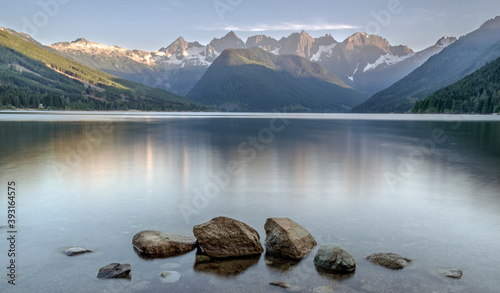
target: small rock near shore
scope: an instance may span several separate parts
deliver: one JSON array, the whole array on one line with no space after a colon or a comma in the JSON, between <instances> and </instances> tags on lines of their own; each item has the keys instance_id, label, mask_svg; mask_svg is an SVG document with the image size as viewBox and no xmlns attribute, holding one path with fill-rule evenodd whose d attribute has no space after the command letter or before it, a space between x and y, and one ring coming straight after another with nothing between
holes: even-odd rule
<instances>
[{"instance_id":1,"label":"small rock near shore","mask_svg":"<svg viewBox=\"0 0 500 293\"><path fill-rule=\"evenodd\" d=\"M446 277L455 279L459 279L463 276L463 272L461 270L457 269L440 269L439 272L442 275Z\"/></svg>"},{"instance_id":2,"label":"small rock near shore","mask_svg":"<svg viewBox=\"0 0 500 293\"><path fill-rule=\"evenodd\" d=\"M64 249L64 253L68 256L71 256L80 254L93 252L93 251L87 248L81 247L72 247L65 250Z\"/></svg>"},{"instance_id":3,"label":"small rock near shore","mask_svg":"<svg viewBox=\"0 0 500 293\"><path fill-rule=\"evenodd\" d=\"M131 265L129 264L125 264L113 263L101 268L98 273L97 278L105 279L116 278L128 278L131 271Z\"/></svg>"},{"instance_id":4,"label":"small rock near shore","mask_svg":"<svg viewBox=\"0 0 500 293\"><path fill-rule=\"evenodd\" d=\"M394 253L375 253L365 258L375 264L391 269L397 270L402 269L409 265L413 260L412 259L401 256Z\"/></svg>"},{"instance_id":5,"label":"small rock near shore","mask_svg":"<svg viewBox=\"0 0 500 293\"><path fill-rule=\"evenodd\" d=\"M328 273L341 274L349 274L355 271L356 267L356 263L355 260L349 253L338 246L334 245L322 245L319 249L314 259L315 266L319 271L323 271Z\"/></svg>"},{"instance_id":6,"label":"small rock near shore","mask_svg":"<svg viewBox=\"0 0 500 293\"><path fill-rule=\"evenodd\" d=\"M298 292L302 291L299 287L282 282L271 282L268 284L274 286L279 287L285 289L286 289L291 292Z\"/></svg>"},{"instance_id":7,"label":"small rock near shore","mask_svg":"<svg viewBox=\"0 0 500 293\"><path fill-rule=\"evenodd\" d=\"M197 243L195 237L174 233L155 231L143 231L136 234L133 238L132 243L141 253L151 257L168 257L186 253L196 248Z\"/></svg>"},{"instance_id":8,"label":"small rock near shore","mask_svg":"<svg viewBox=\"0 0 500 293\"><path fill-rule=\"evenodd\" d=\"M205 223L193 227L193 232L198 242L200 247L204 253L211 257L220 258L252 256L262 254L264 250L260 242L260 236L256 230L244 223L227 217L217 217Z\"/></svg>"}]
</instances>

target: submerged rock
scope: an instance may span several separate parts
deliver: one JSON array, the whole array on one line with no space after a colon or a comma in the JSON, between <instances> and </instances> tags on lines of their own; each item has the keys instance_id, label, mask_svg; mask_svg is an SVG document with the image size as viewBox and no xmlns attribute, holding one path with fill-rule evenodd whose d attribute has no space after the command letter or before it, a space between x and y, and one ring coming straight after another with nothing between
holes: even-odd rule
<instances>
[{"instance_id":1,"label":"submerged rock","mask_svg":"<svg viewBox=\"0 0 500 293\"><path fill-rule=\"evenodd\" d=\"M413 260L393 253L375 253L365 258L375 264L386 267L386 268L398 270L398 269L402 269L409 265Z\"/></svg>"},{"instance_id":2,"label":"submerged rock","mask_svg":"<svg viewBox=\"0 0 500 293\"><path fill-rule=\"evenodd\" d=\"M335 292L334 288L330 286L322 286L314 288L313 293L331 293Z\"/></svg>"},{"instance_id":3,"label":"submerged rock","mask_svg":"<svg viewBox=\"0 0 500 293\"><path fill-rule=\"evenodd\" d=\"M89 253L93 252L93 251L87 248L81 247L72 247L65 250L64 249L64 253L68 256L71 256L85 253Z\"/></svg>"},{"instance_id":4,"label":"submerged rock","mask_svg":"<svg viewBox=\"0 0 500 293\"><path fill-rule=\"evenodd\" d=\"M270 285L283 288L284 289L286 289L291 292L298 292L302 291L299 287L287 284L288 283L280 282L270 282L269 285Z\"/></svg>"},{"instance_id":5,"label":"submerged rock","mask_svg":"<svg viewBox=\"0 0 500 293\"><path fill-rule=\"evenodd\" d=\"M457 269L440 269L439 272L442 275L446 277L455 279L459 279L463 276L463 272L461 270Z\"/></svg>"},{"instance_id":6,"label":"submerged rock","mask_svg":"<svg viewBox=\"0 0 500 293\"><path fill-rule=\"evenodd\" d=\"M180 279L181 275L179 272L175 271L164 271L160 273L159 278L163 283L174 283L178 281Z\"/></svg>"},{"instance_id":7,"label":"submerged rock","mask_svg":"<svg viewBox=\"0 0 500 293\"><path fill-rule=\"evenodd\" d=\"M307 230L297 223L287 218L268 218L264 226L266 233L265 245L269 254L280 257L290 259L302 259L318 244Z\"/></svg>"},{"instance_id":8,"label":"submerged rock","mask_svg":"<svg viewBox=\"0 0 500 293\"><path fill-rule=\"evenodd\" d=\"M213 260L209 257L210 256L205 255L197 254L195 259L195 263L200 263L209 262Z\"/></svg>"},{"instance_id":9,"label":"submerged rock","mask_svg":"<svg viewBox=\"0 0 500 293\"><path fill-rule=\"evenodd\" d=\"M131 271L131 266L130 264L126 264L112 263L100 269L98 273L97 278L105 279L116 278L128 278Z\"/></svg>"},{"instance_id":10,"label":"submerged rock","mask_svg":"<svg viewBox=\"0 0 500 293\"><path fill-rule=\"evenodd\" d=\"M221 258L249 256L258 255L263 253L263 248L260 242L260 236L256 230L244 223L227 217L217 217L205 223L193 227L193 232L200 246L204 253L211 257Z\"/></svg>"},{"instance_id":11,"label":"submerged rock","mask_svg":"<svg viewBox=\"0 0 500 293\"><path fill-rule=\"evenodd\" d=\"M349 253L338 246L334 245L322 245L319 249L314 259L314 263L317 270L329 273L340 274L350 274L354 272L356 268L356 264L355 260Z\"/></svg>"},{"instance_id":12,"label":"submerged rock","mask_svg":"<svg viewBox=\"0 0 500 293\"><path fill-rule=\"evenodd\" d=\"M174 256L188 252L196 248L196 241L195 237L174 233L155 231L143 231L136 234L133 238L132 243L136 249L143 254L152 257L165 257Z\"/></svg>"}]
</instances>

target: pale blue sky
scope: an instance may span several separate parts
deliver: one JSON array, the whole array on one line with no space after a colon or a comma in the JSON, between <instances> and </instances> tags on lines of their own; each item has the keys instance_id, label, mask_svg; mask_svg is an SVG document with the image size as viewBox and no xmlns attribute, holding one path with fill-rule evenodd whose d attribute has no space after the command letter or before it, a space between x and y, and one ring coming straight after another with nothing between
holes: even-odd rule
<instances>
[{"instance_id":1,"label":"pale blue sky","mask_svg":"<svg viewBox=\"0 0 500 293\"><path fill-rule=\"evenodd\" d=\"M258 34L264 34L277 38L305 30L315 38L330 32L337 41L341 41L355 32L360 31L379 34L394 45L405 44L418 51L433 44L442 36L461 36L477 28L488 19L500 15L500 0L465 1L461 0L359 0L345 1L311 0L307 1L265 0L123 0L119 1L103 0L0 0L0 26L28 33L44 44L49 44L59 41L71 41L81 37L108 45L116 45L126 48L152 51L168 45L181 35L188 41L198 41L205 45L214 37L222 37L230 30L234 30L245 42L247 37Z\"/></svg>"}]
</instances>

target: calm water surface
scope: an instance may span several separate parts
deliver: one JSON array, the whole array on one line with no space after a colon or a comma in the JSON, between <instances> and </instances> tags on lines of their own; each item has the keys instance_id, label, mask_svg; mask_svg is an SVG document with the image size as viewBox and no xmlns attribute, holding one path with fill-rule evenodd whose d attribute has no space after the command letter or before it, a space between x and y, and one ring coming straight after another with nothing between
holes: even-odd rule
<instances>
[{"instance_id":1,"label":"calm water surface","mask_svg":"<svg viewBox=\"0 0 500 293\"><path fill-rule=\"evenodd\" d=\"M2 268L7 262L6 193L8 180L15 180L18 186L17 208L18 222L16 287L7 284L6 268L2 269L0 291L5 292L280 292L284 289L269 286L269 282L283 281L309 292L320 286L332 286L338 292L499 292L500 252L500 118L492 116L300 115L278 116L268 115L83 113L46 113L14 114L0 112L0 207L4 214L0 223L1 245L0 257ZM136 255L131 243L134 234L143 230L160 230L192 235L192 227L218 216L227 216L243 221L258 230L263 244L265 238L264 223L268 217L289 217L308 229L320 244L335 243L350 252L358 262L354 276L342 278L317 273L312 262L315 251L298 264L281 263L265 257L215 264L211 267L195 265L195 251L179 257L149 260ZM375 252L394 252L413 259L413 264L401 271L391 271L371 264L363 258ZM131 280L100 280L95 277L99 268L113 262L132 264ZM85 246L96 252L68 258L60 252L69 246ZM462 280L454 280L440 276L436 271L441 268L459 268L465 272ZM181 272L181 280L172 284L162 283L157 275L166 269ZM227 164L238 167L236 174L227 175Z\"/></svg>"}]
</instances>

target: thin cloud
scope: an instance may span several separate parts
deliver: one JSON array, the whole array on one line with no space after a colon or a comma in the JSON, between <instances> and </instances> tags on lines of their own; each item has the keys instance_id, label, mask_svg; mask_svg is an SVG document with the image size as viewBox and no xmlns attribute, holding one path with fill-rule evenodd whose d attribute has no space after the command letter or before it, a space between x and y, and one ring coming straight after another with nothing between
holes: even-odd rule
<instances>
[{"instance_id":1,"label":"thin cloud","mask_svg":"<svg viewBox=\"0 0 500 293\"><path fill-rule=\"evenodd\" d=\"M168 13L172 13L172 10L168 8L162 7L158 7L157 9L164 12Z\"/></svg>"},{"instance_id":2,"label":"thin cloud","mask_svg":"<svg viewBox=\"0 0 500 293\"><path fill-rule=\"evenodd\" d=\"M200 29L210 31L222 30L231 31L252 32L275 31L298 31L302 30L311 31L336 30L351 29L356 29L360 27L350 25L340 24L305 24L285 23L281 23L283 24L271 25L242 26L232 26L228 25L216 27L200 27Z\"/></svg>"}]
</instances>

